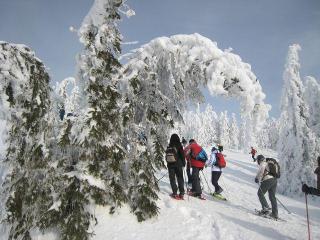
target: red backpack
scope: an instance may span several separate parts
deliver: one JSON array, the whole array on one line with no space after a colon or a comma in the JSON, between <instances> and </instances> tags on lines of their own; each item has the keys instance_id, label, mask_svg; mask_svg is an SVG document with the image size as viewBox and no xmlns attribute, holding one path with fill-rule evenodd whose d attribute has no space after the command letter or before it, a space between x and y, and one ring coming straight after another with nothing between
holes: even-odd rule
<instances>
[{"instance_id":1,"label":"red backpack","mask_svg":"<svg viewBox=\"0 0 320 240\"><path fill-rule=\"evenodd\" d=\"M223 154L219 152L217 153L216 154L216 165L221 168L225 168L226 166L226 162Z\"/></svg>"}]
</instances>

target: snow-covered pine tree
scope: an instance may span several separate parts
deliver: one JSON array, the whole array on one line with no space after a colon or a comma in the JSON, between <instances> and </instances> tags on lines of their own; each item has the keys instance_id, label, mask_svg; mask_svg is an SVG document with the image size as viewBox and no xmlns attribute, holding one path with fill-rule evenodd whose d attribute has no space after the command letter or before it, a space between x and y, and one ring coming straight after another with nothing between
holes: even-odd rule
<instances>
[{"instance_id":1,"label":"snow-covered pine tree","mask_svg":"<svg viewBox=\"0 0 320 240\"><path fill-rule=\"evenodd\" d=\"M256 136L258 146L263 149L271 149L276 150L277 143L279 138L279 129L278 127L279 125L277 120L273 118L268 118L264 125L259 131Z\"/></svg>"},{"instance_id":2,"label":"snow-covered pine tree","mask_svg":"<svg viewBox=\"0 0 320 240\"><path fill-rule=\"evenodd\" d=\"M159 189L157 180L155 176L156 171L164 167L163 157L164 147L167 143L169 136L170 129L174 127L174 119L172 111L174 108L172 101L163 95L159 85L158 76L145 67L143 75L145 77L142 79L135 77L129 79L126 85L126 102L128 107L125 108L128 115L126 116L128 128L125 134L125 139L129 146L128 157L129 179L128 177L129 197L129 203L133 212L137 215L138 220L142 221L158 214L158 208L155 201L158 199L157 192Z\"/></svg>"},{"instance_id":3,"label":"snow-covered pine tree","mask_svg":"<svg viewBox=\"0 0 320 240\"><path fill-rule=\"evenodd\" d=\"M284 83L281 100L280 133L278 146L279 160L282 171L282 175L279 181L279 191L285 194L295 193L296 194L301 194L301 182L313 185L312 171L314 167L316 156L314 156L315 144L315 138L307 124L308 114L308 110L304 101L303 96L304 91L302 82L300 78L299 69L300 68L298 52L301 49L299 45L295 44L289 47L289 49L284 74L283 73Z\"/></svg>"},{"instance_id":4,"label":"snow-covered pine tree","mask_svg":"<svg viewBox=\"0 0 320 240\"><path fill-rule=\"evenodd\" d=\"M2 42L0 45L0 71L1 101L2 107L5 111L4 115L8 116L9 132L7 142L6 163L9 168L8 174L3 182L2 200L5 204L6 212L4 218L6 223L10 224L9 239L31 239L30 230L37 228L41 228L41 222L45 215L47 210L52 203L51 191L46 176L51 155L47 147L46 139L50 134L50 130L47 123L48 119L48 112L50 109L50 97L49 76L43 64L28 47L21 45L10 44Z\"/></svg>"},{"instance_id":5,"label":"snow-covered pine tree","mask_svg":"<svg viewBox=\"0 0 320 240\"><path fill-rule=\"evenodd\" d=\"M203 139L203 143L201 143L205 146L209 146L217 142L217 126L216 128L217 122L217 115L213 110L212 106L209 103L201 114L202 116L201 120L201 124L199 127L199 131L203 133L202 134L201 139Z\"/></svg>"},{"instance_id":6,"label":"snow-covered pine tree","mask_svg":"<svg viewBox=\"0 0 320 240\"><path fill-rule=\"evenodd\" d=\"M309 76L307 77L306 78L306 84L304 97L306 100L307 105L308 103L309 113L309 117L308 122L310 127L314 132L319 139L320 135L320 121L319 123L320 115L320 85L314 77Z\"/></svg>"},{"instance_id":7,"label":"snow-covered pine tree","mask_svg":"<svg viewBox=\"0 0 320 240\"><path fill-rule=\"evenodd\" d=\"M225 112L221 112L219 117L218 124L218 143L222 144L224 147L229 148L230 146L230 129L228 115L227 111L223 111Z\"/></svg>"},{"instance_id":8,"label":"snow-covered pine tree","mask_svg":"<svg viewBox=\"0 0 320 240\"><path fill-rule=\"evenodd\" d=\"M232 118L230 126L230 148L233 149L237 150L239 147L239 128L237 122L236 116L233 112L232 114Z\"/></svg>"},{"instance_id":9,"label":"snow-covered pine tree","mask_svg":"<svg viewBox=\"0 0 320 240\"><path fill-rule=\"evenodd\" d=\"M80 40L84 44L85 48L81 54L79 65L81 86L83 87L84 97L87 101L85 115L80 117L78 122L80 127L77 128L75 134L76 144L80 146L80 163L77 165L82 168L83 173L103 181L104 188L98 188L93 184L89 184L91 197L99 204L111 206L110 213L114 212L115 208L119 206L127 200L123 181L124 177L123 168L125 157L125 150L122 146L122 119L120 110L122 98L118 88L118 75L121 65L117 58L120 53L121 36L117 24L120 19L119 9L122 4L122 0L96 0L89 13L86 17L79 31Z\"/></svg>"}]
</instances>

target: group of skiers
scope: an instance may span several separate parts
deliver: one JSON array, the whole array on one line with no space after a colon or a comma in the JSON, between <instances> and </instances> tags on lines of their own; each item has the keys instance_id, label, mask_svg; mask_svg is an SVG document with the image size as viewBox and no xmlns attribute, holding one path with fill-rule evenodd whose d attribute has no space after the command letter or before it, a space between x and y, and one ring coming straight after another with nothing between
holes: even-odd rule
<instances>
[{"instance_id":1,"label":"group of skiers","mask_svg":"<svg viewBox=\"0 0 320 240\"><path fill-rule=\"evenodd\" d=\"M184 137L180 143L180 137L176 134L172 134L170 138L169 146L167 148L166 153L166 157L169 176L170 183L172 190L171 198L172 197L178 200L184 199L185 190L184 187L183 166L184 168L186 165L186 170L188 181L188 185L187 190L189 195L203 199L202 193L202 189L200 183L200 171L205 167L211 167L212 172L211 181L215 189L215 194L219 194L224 190L219 186L218 181L221 175L221 167L217 166L217 161L216 156L219 151L219 147L212 147L209 159L201 146L194 139L190 139L188 144ZM223 149L222 145L218 145L220 146L220 151L224 150ZM191 184L191 189L188 188ZM175 159L171 157L173 155Z\"/></svg>"},{"instance_id":2,"label":"group of skiers","mask_svg":"<svg viewBox=\"0 0 320 240\"><path fill-rule=\"evenodd\" d=\"M172 134L166 152L166 157L170 183L172 190L171 197L178 200L183 200L185 192L184 181L184 174L183 169L186 165L186 170L188 181L188 185L192 188L186 187L189 195L203 199L201 186L200 183L200 172L205 167L211 167L211 181L215 191L212 196L219 196L223 190L218 182L222 173L221 169L225 166L218 165L218 159L223 150L223 146L219 144L212 147L210 157L208 158L204 150L194 139L190 139L188 144L183 137L181 143L178 134ZM277 180L280 176L280 167L277 161L272 158L266 158L260 154L255 158L256 151L252 146L250 153L254 162L256 161L258 165L258 171L255 178L255 182L259 184L258 192L257 193L262 209L257 214L270 217L276 220L278 219L278 210L276 194L277 184ZM305 183L302 187L302 191L306 194L311 194L320 196L320 155L318 158L318 165L319 165L315 171L318 177L318 183L317 188L308 187ZM268 192L271 208L266 200L265 195Z\"/></svg>"}]
</instances>

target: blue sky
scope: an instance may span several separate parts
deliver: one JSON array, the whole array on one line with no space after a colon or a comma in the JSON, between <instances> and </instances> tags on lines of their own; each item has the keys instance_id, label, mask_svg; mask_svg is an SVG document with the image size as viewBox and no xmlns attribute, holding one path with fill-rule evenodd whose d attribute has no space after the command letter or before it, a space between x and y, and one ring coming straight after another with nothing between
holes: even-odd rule
<instances>
[{"instance_id":1,"label":"blue sky","mask_svg":"<svg viewBox=\"0 0 320 240\"><path fill-rule=\"evenodd\" d=\"M293 43L299 43L303 49L300 54L301 70L301 76L311 75L320 80L320 0L174 0L129 0L128 3L135 11L137 15L129 19L125 17L119 26L125 42L138 41L138 45L123 45L123 52L140 46L156 37L177 34L190 34L196 32L217 42L221 49L232 47L234 53L239 54L244 61L250 63L253 71L257 76L267 96L266 102L272 105L271 116L278 117L282 83L282 77L288 46ZM76 34L69 31L70 26L78 27L94 1L83 0L0 0L0 40L5 41L25 44L32 48L50 70L50 74L53 81L59 81L75 74L75 57L82 47L79 42ZM237 112L238 105L236 101L209 97L208 101L212 104L216 111L228 110L232 112Z\"/></svg>"}]
</instances>

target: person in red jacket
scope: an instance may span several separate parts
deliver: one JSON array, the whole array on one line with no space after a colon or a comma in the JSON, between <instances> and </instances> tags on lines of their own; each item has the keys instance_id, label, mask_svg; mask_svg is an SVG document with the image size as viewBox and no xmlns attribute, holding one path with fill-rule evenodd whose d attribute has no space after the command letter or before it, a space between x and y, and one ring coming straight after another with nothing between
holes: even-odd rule
<instances>
[{"instance_id":1,"label":"person in red jacket","mask_svg":"<svg viewBox=\"0 0 320 240\"><path fill-rule=\"evenodd\" d=\"M251 148L251 152L250 153L252 156L253 161L255 162L256 161L255 157L256 151L252 146Z\"/></svg>"},{"instance_id":2,"label":"person in red jacket","mask_svg":"<svg viewBox=\"0 0 320 240\"><path fill-rule=\"evenodd\" d=\"M199 160L194 159L202 149L200 145L198 145L194 139L190 139L189 141L189 145L185 148L185 155L187 159L189 159L192 170L192 187L191 191L192 195L193 196L201 198L202 196L202 192L200 184L200 179L199 174L200 170L202 170L205 164L206 163Z\"/></svg>"}]
</instances>

